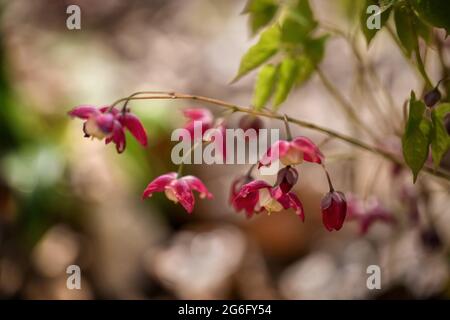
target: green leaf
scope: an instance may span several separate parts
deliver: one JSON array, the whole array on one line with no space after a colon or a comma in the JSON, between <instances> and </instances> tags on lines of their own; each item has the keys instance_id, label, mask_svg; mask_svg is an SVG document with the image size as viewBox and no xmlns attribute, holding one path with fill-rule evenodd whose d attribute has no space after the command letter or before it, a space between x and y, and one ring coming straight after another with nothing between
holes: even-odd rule
<instances>
[{"instance_id":1,"label":"green leaf","mask_svg":"<svg viewBox=\"0 0 450 320\"><path fill-rule=\"evenodd\" d=\"M285 101L297 78L299 69L299 64L297 59L289 58L285 58L281 63L279 69L277 82L275 90L274 104L273 104L275 111L279 105Z\"/></svg>"},{"instance_id":2,"label":"green leaf","mask_svg":"<svg viewBox=\"0 0 450 320\"><path fill-rule=\"evenodd\" d=\"M409 106L409 113L408 120L406 126L406 131L410 130L414 130L415 128L419 126L420 123L423 118L424 110L425 112L426 108L425 104L421 101L416 99L415 93L412 90Z\"/></svg>"},{"instance_id":3,"label":"green leaf","mask_svg":"<svg viewBox=\"0 0 450 320\"><path fill-rule=\"evenodd\" d=\"M232 82L236 81L246 74L252 70L256 68L266 61L271 57L278 51L280 42L280 29L278 25L274 25L266 30L262 33L258 42L250 48L244 55L241 60L239 70L237 75Z\"/></svg>"},{"instance_id":4,"label":"green leaf","mask_svg":"<svg viewBox=\"0 0 450 320\"><path fill-rule=\"evenodd\" d=\"M304 47L304 51L307 57L310 59L314 66L317 66L323 59L325 51L325 44L329 37L328 35L324 35L320 37L313 39L307 39L305 42Z\"/></svg>"},{"instance_id":5,"label":"green leaf","mask_svg":"<svg viewBox=\"0 0 450 320\"><path fill-rule=\"evenodd\" d=\"M415 182L419 173L426 161L429 153L431 123L423 115L426 108L425 104L421 101L416 100L414 93L412 91L409 107L409 115L402 141L403 154L405 161L412 171L413 175L413 181Z\"/></svg>"},{"instance_id":6,"label":"green leaf","mask_svg":"<svg viewBox=\"0 0 450 320\"><path fill-rule=\"evenodd\" d=\"M407 55L410 57L417 45L417 38L416 23L414 23L415 16L413 12L404 6L400 6L396 8L394 15L394 19L396 27L397 35Z\"/></svg>"},{"instance_id":7,"label":"green leaf","mask_svg":"<svg viewBox=\"0 0 450 320\"><path fill-rule=\"evenodd\" d=\"M286 43L300 43L304 41L308 36L317 26L317 22L315 19L308 0L297 0L296 5L288 9L286 16L282 24L281 29L282 37L282 41Z\"/></svg>"},{"instance_id":8,"label":"green leaf","mask_svg":"<svg viewBox=\"0 0 450 320\"><path fill-rule=\"evenodd\" d=\"M444 119L446 114L450 112L450 104L448 103L437 106L432 112L431 115L433 126L431 134L431 145L433 161L436 168L439 166L443 156L447 153L450 148L450 138L448 134L444 125Z\"/></svg>"},{"instance_id":9,"label":"green leaf","mask_svg":"<svg viewBox=\"0 0 450 320\"><path fill-rule=\"evenodd\" d=\"M443 28L450 34L450 1L446 0L409 0L418 14L420 18L421 18L430 24L436 27Z\"/></svg>"},{"instance_id":10,"label":"green leaf","mask_svg":"<svg viewBox=\"0 0 450 320\"><path fill-rule=\"evenodd\" d=\"M299 68L297 79L295 84L299 86L303 84L305 82L310 78L314 71L314 65L312 61L306 56L304 55L297 57Z\"/></svg>"},{"instance_id":11,"label":"green leaf","mask_svg":"<svg viewBox=\"0 0 450 320\"><path fill-rule=\"evenodd\" d=\"M272 94L275 81L277 73L277 67L271 64L268 64L261 68L258 75L255 86L253 98L253 105L256 110L261 110L266 104Z\"/></svg>"},{"instance_id":12,"label":"green leaf","mask_svg":"<svg viewBox=\"0 0 450 320\"><path fill-rule=\"evenodd\" d=\"M274 0L249 0L247 3L245 10L244 8L244 13L248 13L250 17L250 25L253 35L260 29L270 23L276 14L278 10L278 3Z\"/></svg>"},{"instance_id":13,"label":"green leaf","mask_svg":"<svg viewBox=\"0 0 450 320\"><path fill-rule=\"evenodd\" d=\"M363 10L360 17L360 24L368 46L369 46L371 42L379 30L385 25L389 18L390 14L392 10L392 6L396 1L385 1L380 3L376 0L366 0L365 6L363 6ZM375 28L370 30L367 23L370 22L376 17L376 12L368 11L369 7L374 5L379 6L380 8L380 29Z\"/></svg>"}]
</instances>

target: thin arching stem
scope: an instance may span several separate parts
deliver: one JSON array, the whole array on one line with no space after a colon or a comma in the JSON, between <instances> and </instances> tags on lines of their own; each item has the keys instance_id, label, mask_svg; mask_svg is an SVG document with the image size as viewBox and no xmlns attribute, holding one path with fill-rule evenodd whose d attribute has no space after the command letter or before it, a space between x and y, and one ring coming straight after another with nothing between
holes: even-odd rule
<instances>
[{"instance_id":1,"label":"thin arching stem","mask_svg":"<svg viewBox=\"0 0 450 320\"><path fill-rule=\"evenodd\" d=\"M291 141L293 137L292 138L292 134L290 129L289 122L287 118L287 116L288 115L284 114L284 122L286 130L287 137L288 141Z\"/></svg>"},{"instance_id":2,"label":"thin arching stem","mask_svg":"<svg viewBox=\"0 0 450 320\"><path fill-rule=\"evenodd\" d=\"M111 105L112 107L124 101L133 100L155 100L159 99L176 100L180 99L198 101L223 107L231 110L234 112L239 112L283 121L287 121L290 123L319 132L342 141L359 148L380 156L394 163L403 166L407 165L397 156L379 147L368 144L358 139L315 124L310 122L268 111L257 111L251 108L239 106L235 104L213 98L195 95L172 92L164 92L166 93L147 91L148 95L140 97L139 96L123 98L118 100ZM423 170L430 174L444 179L450 182L450 173L440 168L435 169L426 165Z\"/></svg>"},{"instance_id":3,"label":"thin arching stem","mask_svg":"<svg viewBox=\"0 0 450 320\"><path fill-rule=\"evenodd\" d=\"M329 192L334 192L334 188L330 177L329 173L324 164L322 164L322 167L324 171L328 182L329 188Z\"/></svg>"}]
</instances>

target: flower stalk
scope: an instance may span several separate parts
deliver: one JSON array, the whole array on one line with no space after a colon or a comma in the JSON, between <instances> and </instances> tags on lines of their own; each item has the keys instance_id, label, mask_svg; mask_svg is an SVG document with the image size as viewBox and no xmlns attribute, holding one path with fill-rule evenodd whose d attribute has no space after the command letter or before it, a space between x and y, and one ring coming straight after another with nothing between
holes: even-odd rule
<instances>
[{"instance_id":1,"label":"flower stalk","mask_svg":"<svg viewBox=\"0 0 450 320\"><path fill-rule=\"evenodd\" d=\"M163 99L172 100L188 100L199 101L229 109L235 112L239 112L276 120L286 121L293 124L316 131L345 142L358 148L372 153L382 157L396 164L406 167L405 163L395 155L381 148L366 143L360 140L310 122L294 118L265 110L258 111L248 107L244 107L218 99L202 96L187 94L173 92L153 91L145 91L145 93L136 93L129 97L119 99L110 106L113 107L122 102L132 100L159 100ZM426 166L422 169L429 174L443 179L450 183L450 173L440 168L435 169L429 166ZM146 94L146 96L138 96L141 94Z\"/></svg>"}]
</instances>

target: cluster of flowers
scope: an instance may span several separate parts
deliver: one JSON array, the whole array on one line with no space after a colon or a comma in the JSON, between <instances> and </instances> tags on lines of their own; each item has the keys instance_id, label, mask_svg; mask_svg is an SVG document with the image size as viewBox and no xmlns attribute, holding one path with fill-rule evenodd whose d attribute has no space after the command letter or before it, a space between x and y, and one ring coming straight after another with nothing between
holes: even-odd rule
<instances>
[{"instance_id":1,"label":"cluster of flowers","mask_svg":"<svg viewBox=\"0 0 450 320\"><path fill-rule=\"evenodd\" d=\"M248 217L252 217L255 213L268 212L277 212L292 208L303 222L305 217L302 203L295 193L291 191L298 179L298 173L295 167L304 161L323 165L324 157L318 147L308 138L300 136L292 139L278 141L272 145L258 163L258 169L263 166L270 166L273 161L280 161L284 166L277 174L277 180L274 186L264 181L254 179L250 173L239 177L232 183L229 202L238 212L245 211ZM119 154L125 150L125 129L129 130L141 145L147 146L147 133L140 120L126 108L120 110L114 107L107 107L98 108L88 105L81 105L68 112L70 116L85 120L83 127L85 137L94 137L98 139L104 139L106 144L113 142ZM188 213L192 213L195 203L193 191L199 192L200 198L213 198L211 194L201 180L193 176L182 176L174 172L170 172L158 177L148 184L142 195L144 199L150 197L156 192L164 192L168 199L181 204ZM323 223L328 231L339 230L343 225L347 211L347 203L343 193L334 190L327 172L330 190L321 201L321 207ZM202 132L214 127L214 119L209 110L201 108L185 109L184 114L188 120L185 125L186 129L193 133L196 125L200 124ZM252 116L244 116L240 123L246 127L258 127L262 123ZM224 130L225 126L221 123L215 127Z\"/></svg>"}]
</instances>

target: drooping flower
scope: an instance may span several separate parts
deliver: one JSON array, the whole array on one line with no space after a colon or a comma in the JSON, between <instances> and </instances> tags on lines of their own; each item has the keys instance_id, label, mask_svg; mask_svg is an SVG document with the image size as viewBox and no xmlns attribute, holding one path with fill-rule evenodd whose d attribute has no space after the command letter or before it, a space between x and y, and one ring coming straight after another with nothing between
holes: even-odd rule
<instances>
[{"instance_id":1,"label":"drooping flower","mask_svg":"<svg viewBox=\"0 0 450 320\"><path fill-rule=\"evenodd\" d=\"M204 132L211 128L212 128L214 118L212 114L208 109L202 108L189 108L183 110L183 114L188 120L184 127L184 128L190 132L191 138L194 138L194 133L198 127L199 133L203 136Z\"/></svg>"},{"instance_id":2,"label":"drooping flower","mask_svg":"<svg viewBox=\"0 0 450 320\"><path fill-rule=\"evenodd\" d=\"M290 166L288 166L278 171L277 177L276 186L279 186L280 190L284 193L288 193L297 182L298 180L298 173L296 169Z\"/></svg>"},{"instance_id":3,"label":"drooping flower","mask_svg":"<svg viewBox=\"0 0 450 320\"><path fill-rule=\"evenodd\" d=\"M269 166L273 161L280 160L285 166L301 164L304 161L321 164L323 162L324 156L316 145L309 139L305 137L295 137L292 141L280 140L274 143L267 151L260 161L259 166Z\"/></svg>"},{"instance_id":4,"label":"drooping flower","mask_svg":"<svg viewBox=\"0 0 450 320\"><path fill-rule=\"evenodd\" d=\"M325 227L328 231L336 230L336 231L341 229L345 220L346 215L347 211L347 203L344 194L341 192L332 190L324 196L321 202L322 219Z\"/></svg>"},{"instance_id":5,"label":"drooping flower","mask_svg":"<svg viewBox=\"0 0 450 320\"><path fill-rule=\"evenodd\" d=\"M385 208L377 199L372 198L366 201L364 201L354 195L350 195L348 201L348 219L354 221L358 222L360 230L360 234L364 235L368 232L372 225L377 222L390 223L394 223L395 219L392 213Z\"/></svg>"},{"instance_id":6,"label":"drooping flower","mask_svg":"<svg viewBox=\"0 0 450 320\"><path fill-rule=\"evenodd\" d=\"M165 192L166 198L182 205L188 213L192 213L195 203L195 199L192 191L198 192L201 199L213 197L201 180L194 176L189 175L189 176L178 177L178 173L172 172L156 177L152 182L151 181L145 189L142 196L143 199L151 197L154 192Z\"/></svg>"},{"instance_id":7,"label":"drooping flower","mask_svg":"<svg viewBox=\"0 0 450 320\"><path fill-rule=\"evenodd\" d=\"M273 212L278 212L284 209L292 208L299 217L304 221L305 217L303 207L301 202L293 192L284 193L280 191L279 187L273 187L265 181L258 180L254 180L242 186L242 187L234 199L239 205L244 205L248 199L257 199L257 202L254 208L254 212L260 212L263 210L267 211L269 214Z\"/></svg>"},{"instance_id":8,"label":"drooping flower","mask_svg":"<svg viewBox=\"0 0 450 320\"><path fill-rule=\"evenodd\" d=\"M244 210L249 218L253 216L256 211L256 207L258 203L258 193L254 193L250 194L245 197L241 198L236 198L239 192L244 185L255 180L251 176L245 175L246 176L241 176L236 179L232 182L230 193L229 202L234 208L238 212Z\"/></svg>"},{"instance_id":9,"label":"drooping flower","mask_svg":"<svg viewBox=\"0 0 450 320\"><path fill-rule=\"evenodd\" d=\"M79 118L85 120L83 127L85 137L93 137L101 140L104 139L106 144L113 142L115 143L117 152L122 153L125 149L126 145L125 132L126 127L139 143L144 146L147 146L147 133L140 120L133 114L126 110L123 112L115 108L111 108L107 106L99 108L89 105L81 105L68 112L70 116Z\"/></svg>"}]
</instances>

